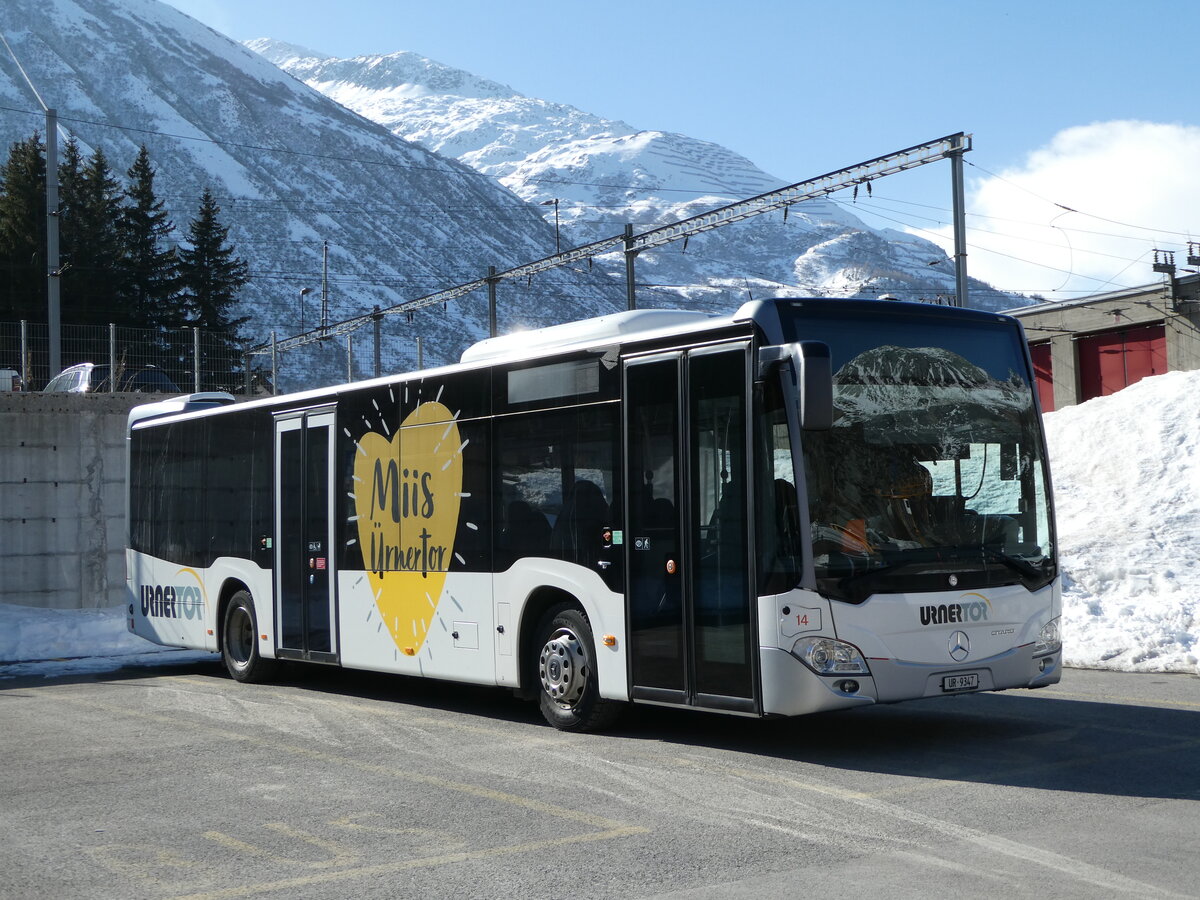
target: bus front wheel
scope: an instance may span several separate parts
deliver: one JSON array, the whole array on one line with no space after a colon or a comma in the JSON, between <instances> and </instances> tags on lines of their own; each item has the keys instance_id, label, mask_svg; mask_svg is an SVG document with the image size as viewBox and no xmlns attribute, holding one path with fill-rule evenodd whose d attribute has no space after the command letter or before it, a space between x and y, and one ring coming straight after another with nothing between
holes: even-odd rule
<instances>
[{"instance_id":1,"label":"bus front wheel","mask_svg":"<svg viewBox=\"0 0 1200 900\"><path fill-rule=\"evenodd\" d=\"M252 597L248 591L240 590L231 597L225 613L222 635L222 657L226 668L233 679L240 682L251 683L269 680L276 672L278 665L276 660L263 658L259 653L257 628Z\"/></svg>"},{"instance_id":2,"label":"bus front wheel","mask_svg":"<svg viewBox=\"0 0 1200 900\"><path fill-rule=\"evenodd\" d=\"M568 731L596 731L611 725L622 711L622 704L599 697L593 636L587 617L576 607L564 605L550 610L543 619L535 645L538 649L536 668L540 688L538 692L541 711L548 722L558 729Z\"/></svg>"}]
</instances>

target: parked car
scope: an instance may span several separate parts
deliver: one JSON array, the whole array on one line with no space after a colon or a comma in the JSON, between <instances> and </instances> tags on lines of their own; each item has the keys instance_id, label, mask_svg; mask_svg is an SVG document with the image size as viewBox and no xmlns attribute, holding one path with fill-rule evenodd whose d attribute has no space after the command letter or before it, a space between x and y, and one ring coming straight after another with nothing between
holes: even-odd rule
<instances>
[{"instance_id":1,"label":"parked car","mask_svg":"<svg viewBox=\"0 0 1200 900\"><path fill-rule=\"evenodd\" d=\"M95 393L109 391L109 366L90 363L81 363L65 369L51 380L43 390L47 392ZM151 365L127 367L119 372L116 391L124 392L181 393L180 388L161 370Z\"/></svg>"},{"instance_id":2,"label":"parked car","mask_svg":"<svg viewBox=\"0 0 1200 900\"><path fill-rule=\"evenodd\" d=\"M21 391L23 384L19 373L13 369L0 367L0 392L11 391Z\"/></svg>"}]
</instances>

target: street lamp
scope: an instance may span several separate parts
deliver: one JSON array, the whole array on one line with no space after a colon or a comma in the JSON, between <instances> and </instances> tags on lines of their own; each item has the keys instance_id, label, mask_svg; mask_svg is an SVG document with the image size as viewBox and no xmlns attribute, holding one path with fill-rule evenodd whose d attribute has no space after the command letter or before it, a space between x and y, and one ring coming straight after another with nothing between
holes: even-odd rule
<instances>
[{"instance_id":1,"label":"street lamp","mask_svg":"<svg viewBox=\"0 0 1200 900\"><path fill-rule=\"evenodd\" d=\"M546 206L553 205L555 212L556 253L560 253L560 236L559 213L559 198L544 201L539 205Z\"/></svg>"},{"instance_id":2,"label":"street lamp","mask_svg":"<svg viewBox=\"0 0 1200 900\"><path fill-rule=\"evenodd\" d=\"M300 319L300 332L303 333L305 329L305 309L304 298L307 294L311 293L311 289L307 288L302 288L299 293Z\"/></svg>"}]
</instances>

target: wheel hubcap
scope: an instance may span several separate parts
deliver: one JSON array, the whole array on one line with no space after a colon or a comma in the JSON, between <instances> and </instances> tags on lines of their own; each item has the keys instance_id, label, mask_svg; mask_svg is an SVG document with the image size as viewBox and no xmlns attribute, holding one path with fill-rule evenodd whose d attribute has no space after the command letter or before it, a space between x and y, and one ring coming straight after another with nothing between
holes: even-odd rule
<instances>
[{"instance_id":1,"label":"wheel hubcap","mask_svg":"<svg viewBox=\"0 0 1200 900\"><path fill-rule=\"evenodd\" d=\"M588 659L579 637L568 629L559 629L547 642L542 649L539 659L539 675L543 689L550 698L564 708L570 708L577 704L583 695L588 677Z\"/></svg>"},{"instance_id":2,"label":"wheel hubcap","mask_svg":"<svg viewBox=\"0 0 1200 900\"><path fill-rule=\"evenodd\" d=\"M230 624L230 631L228 642L230 655L234 662L243 666L250 659L252 636L251 621L249 615L243 610L239 609L235 613Z\"/></svg>"}]
</instances>

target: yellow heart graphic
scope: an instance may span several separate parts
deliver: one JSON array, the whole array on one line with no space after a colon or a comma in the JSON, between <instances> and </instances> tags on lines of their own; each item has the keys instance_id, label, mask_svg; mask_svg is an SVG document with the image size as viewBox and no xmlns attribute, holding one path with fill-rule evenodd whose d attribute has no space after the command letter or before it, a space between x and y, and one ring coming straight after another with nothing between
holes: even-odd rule
<instances>
[{"instance_id":1,"label":"yellow heart graphic","mask_svg":"<svg viewBox=\"0 0 1200 900\"><path fill-rule=\"evenodd\" d=\"M422 646L437 607L454 550L462 488L462 445L455 417L441 402L424 402L409 415L392 438L369 431L358 442L354 468L356 514L359 540L376 605L398 648L413 656Z\"/></svg>"}]
</instances>

